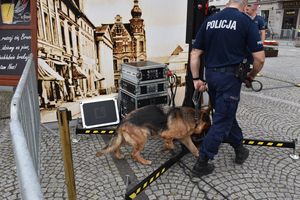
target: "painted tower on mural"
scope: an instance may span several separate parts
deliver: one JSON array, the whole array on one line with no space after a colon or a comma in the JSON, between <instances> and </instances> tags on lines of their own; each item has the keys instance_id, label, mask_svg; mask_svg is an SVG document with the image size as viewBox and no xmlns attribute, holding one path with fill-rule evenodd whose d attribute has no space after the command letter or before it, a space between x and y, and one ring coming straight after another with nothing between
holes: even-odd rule
<instances>
[{"instance_id":1,"label":"painted tower on mural","mask_svg":"<svg viewBox=\"0 0 300 200\"><path fill-rule=\"evenodd\" d=\"M146 48L146 41L144 21L141 16L142 16L142 11L139 5L138 0L134 0L134 5L131 11L132 18L130 19L130 23L122 23L122 18L120 15L116 15L114 24L109 24L110 29L113 43L113 60L115 85L118 89L118 82L120 78L120 69L122 63L139 61L143 61L147 59Z\"/></svg>"}]
</instances>

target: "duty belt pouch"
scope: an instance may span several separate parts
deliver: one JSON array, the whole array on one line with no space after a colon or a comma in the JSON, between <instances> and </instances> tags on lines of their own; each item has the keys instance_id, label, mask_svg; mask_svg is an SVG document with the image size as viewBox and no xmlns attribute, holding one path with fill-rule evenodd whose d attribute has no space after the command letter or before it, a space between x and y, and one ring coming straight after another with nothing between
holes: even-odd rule
<instances>
[{"instance_id":1,"label":"duty belt pouch","mask_svg":"<svg viewBox=\"0 0 300 200\"><path fill-rule=\"evenodd\" d=\"M235 76L243 82L245 82L245 81L247 78L247 74L249 70L249 64L247 63L240 63L236 70Z\"/></svg>"}]
</instances>

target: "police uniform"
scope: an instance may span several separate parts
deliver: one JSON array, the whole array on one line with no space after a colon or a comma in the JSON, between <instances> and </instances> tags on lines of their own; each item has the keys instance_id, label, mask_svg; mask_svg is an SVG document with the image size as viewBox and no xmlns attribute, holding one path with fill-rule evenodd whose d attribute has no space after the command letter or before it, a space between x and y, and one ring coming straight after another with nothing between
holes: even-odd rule
<instances>
[{"instance_id":1,"label":"police uniform","mask_svg":"<svg viewBox=\"0 0 300 200\"><path fill-rule=\"evenodd\" d=\"M265 20L263 19L264 18L258 15L256 15L253 19L254 22L257 26L259 30L259 31L267 29L266 28Z\"/></svg>"},{"instance_id":2,"label":"police uniform","mask_svg":"<svg viewBox=\"0 0 300 200\"><path fill-rule=\"evenodd\" d=\"M263 17L262 17L258 15L256 15L253 19L250 15L249 17L253 20L257 27L259 31L259 32L266 29L266 25L264 20ZM247 58L247 62L252 65L253 63L253 58L251 54L250 52Z\"/></svg>"},{"instance_id":3,"label":"police uniform","mask_svg":"<svg viewBox=\"0 0 300 200\"><path fill-rule=\"evenodd\" d=\"M212 105L215 110L213 117L213 124L204 138L200 148L200 155L212 159L217 154L220 144L225 141L235 148L242 144L243 135L236 119L236 113L240 97L241 85L242 83L235 75L236 68L247 56L248 51L253 52L263 51L263 47L257 26L247 15L235 8L229 7L224 9L220 12L208 18L202 25L197 33L193 48L204 50L205 70L205 76Z\"/></svg>"}]
</instances>

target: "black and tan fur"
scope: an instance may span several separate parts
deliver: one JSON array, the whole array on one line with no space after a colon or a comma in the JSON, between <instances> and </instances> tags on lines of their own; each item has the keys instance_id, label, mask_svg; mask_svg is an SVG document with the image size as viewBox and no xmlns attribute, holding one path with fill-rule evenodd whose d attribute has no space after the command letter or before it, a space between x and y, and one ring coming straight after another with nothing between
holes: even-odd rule
<instances>
[{"instance_id":1,"label":"black and tan fur","mask_svg":"<svg viewBox=\"0 0 300 200\"><path fill-rule=\"evenodd\" d=\"M151 164L151 161L144 159L140 154L142 150L143 150L150 135L159 135L163 138L165 143L164 145L165 149L169 150L174 148L173 140L177 139L183 143L195 156L198 156L198 151L191 138L191 134L203 134L210 126L209 109L199 111L199 122L196 126L195 117L195 109L188 107L164 108L154 105L149 105L133 111L126 116L118 126L116 130L117 135L113 138L107 146L96 154L97 157L110 152L114 152L115 156L120 159L124 157L120 149L122 144L126 143L132 146L131 157L142 164Z\"/></svg>"}]
</instances>

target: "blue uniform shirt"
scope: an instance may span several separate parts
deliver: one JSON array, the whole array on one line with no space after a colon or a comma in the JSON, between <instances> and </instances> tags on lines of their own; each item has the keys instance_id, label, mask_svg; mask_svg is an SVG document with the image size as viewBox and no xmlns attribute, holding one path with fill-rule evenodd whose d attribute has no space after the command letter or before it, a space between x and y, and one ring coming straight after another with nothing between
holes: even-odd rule
<instances>
[{"instance_id":1,"label":"blue uniform shirt","mask_svg":"<svg viewBox=\"0 0 300 200\"><path fill-rule=\"evenodd\" d=\"M204 51L205 63L205 68L216 67L224 67L229 66L236 65L242 62L244 58L246 58L249 51L252 52L257 52L263 50L263 45L261 41L258 29L256 25L251 18L237 9L228 7L210 17L203 23L198 32L196 36L196 39L193 45L193 48L200 49Z\"/></svg>"},{"instance_id":2,"label":"blue uniform shirt","mask_svg":"<svg viewBox=\"0 0 300 200\"><path fill-rule=\"evenodd\" d=\"M258 15L256 15L253 20L254 22L257 26L259 30L265 30L266 28L265 20L263 19L264 18Z\"/></svg>"},{"instance_id":3,"label":"blue uniform shirt","mask_svg":"<svg viewBox=\"0 0 300 200\"><path fill-rule=\"evenodd\" d=\"M263 19L264 18L258 15L257 15L253 18L252 18L249 16L254 22L256 24L259 31L267 29L266 28L265 20ZM253 56L251 54L250 52L247 58L247 60L249 64L253 64Z\"/></svg>"}]
</instances>

